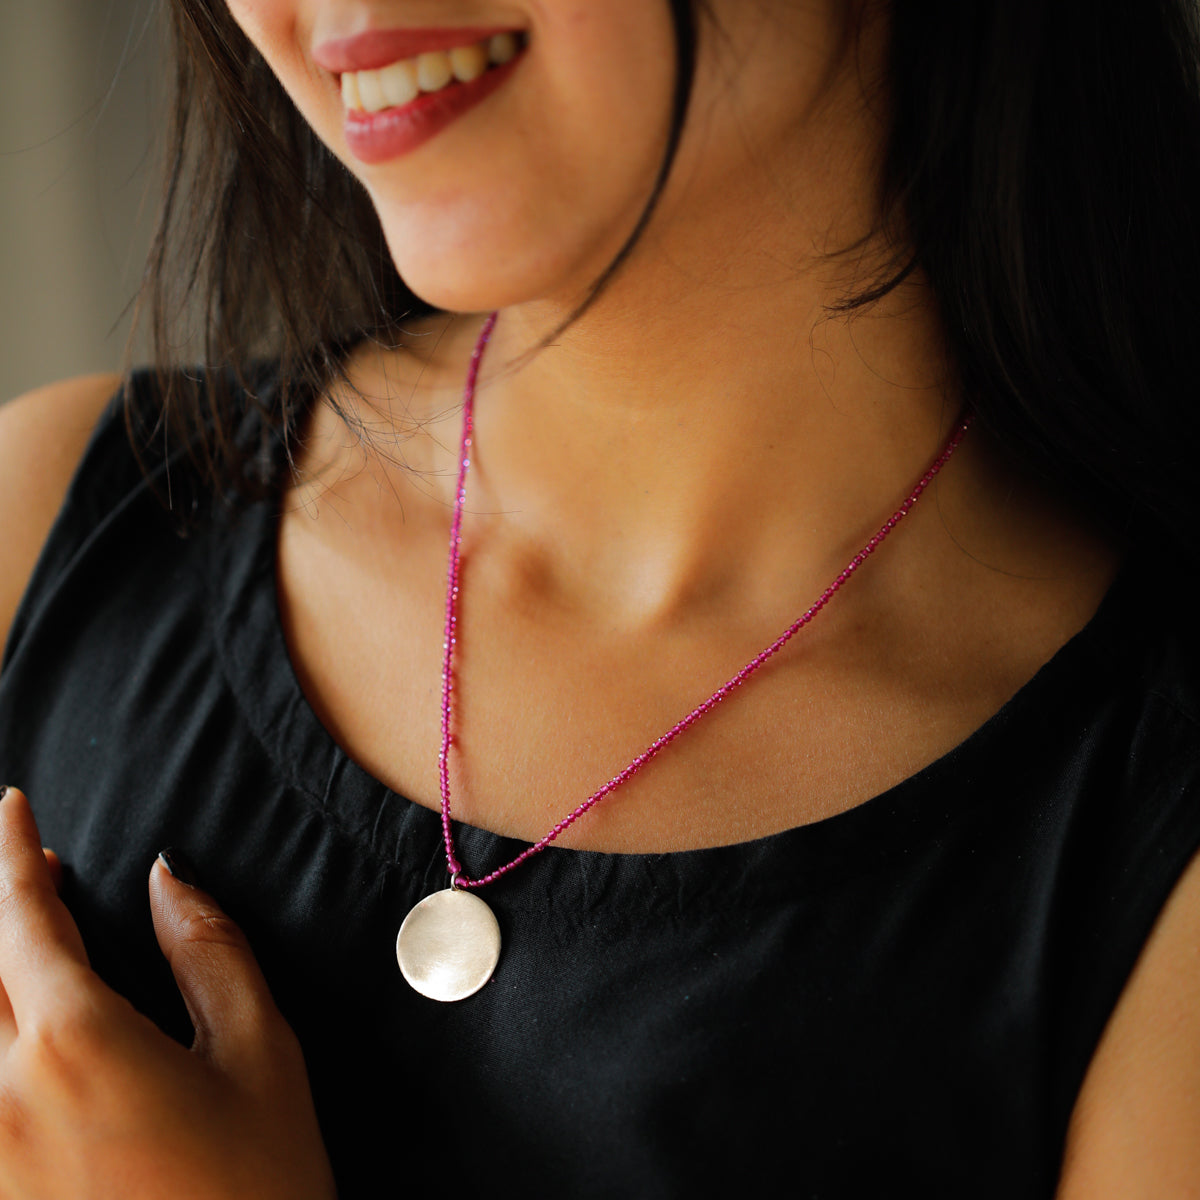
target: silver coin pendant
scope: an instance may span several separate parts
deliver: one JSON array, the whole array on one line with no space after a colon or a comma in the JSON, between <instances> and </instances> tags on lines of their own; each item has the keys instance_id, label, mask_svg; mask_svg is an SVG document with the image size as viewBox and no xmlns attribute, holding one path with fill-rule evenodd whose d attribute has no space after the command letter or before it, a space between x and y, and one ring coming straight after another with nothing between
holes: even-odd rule
<instances>
[{"instance_id":1,"label":"silver coin pendant","mask_svg":"<svg viewBox=\"0 0 1200 1200\"><path fill-rule=\"evenodd\" d=\"M434 1000L453 1001L464 999L475 993L491 979L499 958L501 943L499 925L489 906L482 900L468 891L452 887L429 895L413 907L400 927L396 948L398 962L405 979L419 993Z\"/></svg>"}]
</instances>

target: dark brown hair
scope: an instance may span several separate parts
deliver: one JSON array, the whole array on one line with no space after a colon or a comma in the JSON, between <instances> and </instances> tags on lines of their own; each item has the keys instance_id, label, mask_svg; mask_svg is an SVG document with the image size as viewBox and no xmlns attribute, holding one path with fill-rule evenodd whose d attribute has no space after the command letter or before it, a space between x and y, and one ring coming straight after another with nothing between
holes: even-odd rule
<instances>
[{"instance_id":1,"label":"dark brown hair","mask_svg":"<svg viewBox=\"0 0 1200 1200\"><path fill-rule=\"evenodd\" d=\"M890 271L846 300L845 308L868 305L918 265L933 290L969 401L985 423L1027 464L1074 494L1113 526L1150 531L1191 556L1199 546L1194 476L1200 436L1191 357L1200 310L1194 282L1200 270L1200 95L1195 4L1182 0L892 0L888 83L892 122L879 229L900 230ZM262 406L257 439L288 434L307 399L337 374L346 345L364 337L390 338L403 317L430 311L397 277L366 194L312 133L220 0L172 0L176 84L162 214L140 304L153 333L161 376L161 409L139 420L139 437L188 446L208 488L252 490L268 481L260 446L238 435L247 401ZM635 233L597 287L617 270L653 209L685 123L701 3L668 0L677 30L679 68L670 140L653 196ZM174 369L181 343L211 367L196 379ZM175 331L189 312L197 316L202 344L186 345ZM269 393L253 364L277 362Z\"/></svg>"},{"instance_id":2,"label":"dark brown hair","mask_svg":"<svg viewBox=\"0 0 1200 1200\"><path fill-rule=\"evenodd\" d=\"M364 190L316 138L220 0L179 0L169 5L174 83L160 215L139 297L137 318L150 328L158 374L158 411L130 413L138 446L186 447L203 485L253 496L270 481L263 444L277 434L286 441L307 400L336 374L346 344L364 337L387 337L402 318L430 310L402 284L387 252L377 219ZM260 409L256 438L243 438L247 401ZM266 360L279 364L269 389L258 365ZM199 360L209 368L197 373L185 369Z\"/></svg>"}]
</instances>

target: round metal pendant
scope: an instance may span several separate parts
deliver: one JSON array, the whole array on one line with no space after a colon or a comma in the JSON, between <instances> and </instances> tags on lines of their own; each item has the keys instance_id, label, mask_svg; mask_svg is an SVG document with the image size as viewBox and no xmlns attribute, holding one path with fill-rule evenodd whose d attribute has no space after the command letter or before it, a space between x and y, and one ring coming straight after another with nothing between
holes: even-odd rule
<instances>
[{"instance_id":1,"label":"round metal pendant","mask_svg":"<svg viewBox=\"0 0 1200 1200\"><path fill-rule=\"evenodd\" d=\"M477 992L492 976L499 958L501 941L499 926L489 906L476 896L464 890L449 888L426 897L410 910L399 931L396 949L400 969L408 983L422 995L440 1001L461 1000Z\"/></svg>"}]
</instances>

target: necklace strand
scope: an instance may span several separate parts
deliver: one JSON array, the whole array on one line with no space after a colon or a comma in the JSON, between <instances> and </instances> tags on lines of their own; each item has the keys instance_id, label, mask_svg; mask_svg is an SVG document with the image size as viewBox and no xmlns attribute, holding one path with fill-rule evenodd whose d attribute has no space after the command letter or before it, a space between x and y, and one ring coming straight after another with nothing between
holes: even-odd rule
<instances>
[{"instance_id":1,"label":"necklace strand","mask_svg":"<svg viewBox=\"0 0 1200 1200\"><path fill-rule=\"evenodd\" d=\"M677 737L708 714L772 658L821 611L907 515L956 450L972 421L970 414L961 419L943 449L896 510L828 586L817 600L773 641L700 704L647 747L624 768L551 828L545 835L506 864L475 880L466 876L455 852L451 823L449 772L454 655L458 617L461 529L472 443L475 390L482 357L498 316L493 312L486 320L473 351L464 391L463 417L455 501L449 544L441 705L441 747L439 757L442 831L452 888L475 889L490 884L546 848L596 804L639 772Z\"/></svg>"}]
</instances>

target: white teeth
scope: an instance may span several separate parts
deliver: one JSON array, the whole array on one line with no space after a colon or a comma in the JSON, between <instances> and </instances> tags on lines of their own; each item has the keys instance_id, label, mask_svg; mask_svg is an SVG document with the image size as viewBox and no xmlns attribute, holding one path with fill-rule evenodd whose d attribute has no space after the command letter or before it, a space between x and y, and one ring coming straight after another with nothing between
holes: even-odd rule
<instances>
[{"instance_id":1,"label":"white teeth","mask_svg":"<svg viewBox=\"0 0 1200 1200\"><path fill-rule=\"evenodd\" d=\"M449 60L454 77L461 82L469 82L480 76L487 70L488 62L487 52L482 44L455 48L449 52Z\"/></svg>"},{"instance_id":2,"label":"white teeth","mask_svg":"<svg viewBox=\"0 0 1200 1200\"><path fill-rule=\"evenodd\" d=\"M408 104L420 94L439 91L454 81L469 83L483 75L490 65L499 65L511 61L521 49L519 35L503 32L483 42L454 48L446 52L438 51L424 53L377 70L346 72L340 76L343 105L350 110L373 112Z\"/></svg>"},{"instance_id":3,"label":"white teeth","mask_svg":"<svg viewBox=\"0 0 1200 1200\"><path fill-rule=\"evenodd\" d=\"M454 77L449 59L446 53L438 51L425 53L417 56L417 80L421 90L427 92L434 92L440 90L449 84Z\"/></svg>"},{"instance_id":4,"label":"white teeth","mask_svg":"<svg viewBox=\"0 0 1200 1200\"><path fill-rule=\"evenodd\" d=\"M356 73L361 106L368 112L378 112L389 106L383 91L379 71L365 71Z\"/></svg>"},{"instance_id":5,"label":"white teeth","mask_svg":"<svg viewBox=\"0 0 1200 1200\"><path fill-rule=\"evenodd\" d=\"M396 62L378 71L384 95L389 105L396 106L407 104L417 97L420 90L416 73L411 62Z\"/></svg>"},{"instance_id":6,"label":"white teeth","mask_svg":"<svg viewBox=\"0 0 1200 1200\"><path fill-rule=\"evenodd\" d=\"M488 56L491 63L499 65L507 62L514 58L518 48L516 38L512 33L501 33L493 36L488 43Z\"/></svg>"}]
</instances>

